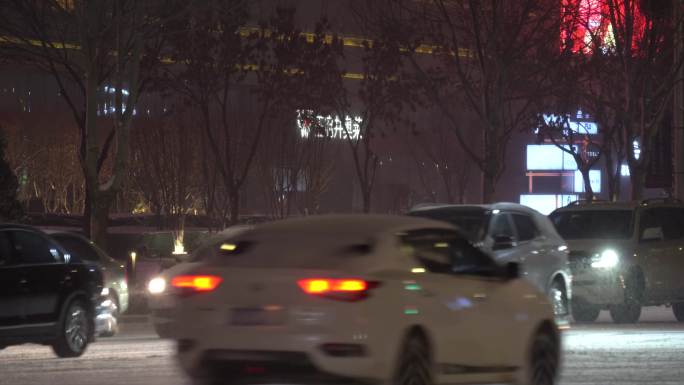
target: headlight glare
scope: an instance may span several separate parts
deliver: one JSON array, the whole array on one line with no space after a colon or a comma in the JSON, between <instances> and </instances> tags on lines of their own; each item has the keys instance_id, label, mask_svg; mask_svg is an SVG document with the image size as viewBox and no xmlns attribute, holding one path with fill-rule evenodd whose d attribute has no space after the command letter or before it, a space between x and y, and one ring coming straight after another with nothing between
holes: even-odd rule
<instances>
[{"instance_id":1,"label":"headlight glare","mask_svg":"<svg viewBox=\"0 0 684 385\"><path fill-rule=\"evenodd\" d=\"M619 257L616 251L611 249L607 249L593 259L591 266L594 268L612 268L618 265L619 261Z\"/></svg>"},{"instance_id":2,"label":"headlight glare","mask_svg":"<svg viewBox=\"0 0 684 385\"><path fill-rule=\"evenodd\" d=\"M166 283L165 279L160 277L156 277L149 281L148 286L148 291L152 294L160 294L164 292L166 288Z\"/></svg>"}]
</instances>

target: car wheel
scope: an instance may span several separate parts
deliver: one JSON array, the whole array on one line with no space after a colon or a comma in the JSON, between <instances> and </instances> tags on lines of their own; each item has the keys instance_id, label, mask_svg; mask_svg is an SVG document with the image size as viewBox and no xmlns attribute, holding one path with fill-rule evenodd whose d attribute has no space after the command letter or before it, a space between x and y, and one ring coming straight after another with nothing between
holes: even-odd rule
<instances>
[{"instance_id":1,"label":"car wheel","mask_svg":"<svg viewBox=\"0 0 684 385\"><path fill-rule=\"evenodd\" d=\"M549 292L549 297L552 303L555 317L558 319L562 318L568 315L568 303L567 296L564 285L558 281L554 281Z\"/></svg>"},{"instance_id":2,"label":"car wheel","mask_svg":"<svg viewBox=\"0 0 684 385\"><path fill-rule=\"evenodd\" d=\"M405 343L400 357L394 379L392 385L432 385L432 380L431 367L429 353L427 345L423 338L416 336L410 336Z\"/></svg>"},{"instance_id":3,"label":"car wheel","mask_svg":"<svg viewBox=\"0 0 684 385\"><path fill-rule=\"evenodd\" d=\"M91 325L88 311L81 300L74 300L69 303L59 325L59 335L52 345L54 352L61 358L77 357L82 355L88 346L91 332Z\"/></svg>"},{"instance_id":4,"label":"car wheel","mask_svg":"<svg viewBox=\"0 0 684 385\"><path fill-rule=\"evenodd\" d=\"M99 336L104 337L113 337L118 333L119 329L119 316L120 318L119 304L118 300L116 296L109 296L108 298L112 303L111 319L108 322L107 327L103 331L99 333Z\"/></svg>"},{"instance_id":5,"label":"car wheel","mask_svg":"<svg viewBox=\"0 0 684 385\"><path fill-rule=\"evenodd\" d=\"M610 315L614 322L619 324L634 323L638 322L641 312L641 305L632 303L630 304L626 303L624 304L612 305L609 307Z\"/></svg>"},{"instance_id":6,"label":"car wheel","mask_svg":"<svg viewBox=\"0 0 684 385\"><path fill-rule=\"evenodd\" d=\"M643 281L638 273L631 273L625 281L625 301L621 304L611 305L609 309L611 317L615 323L623 324L626 323L637 323L641 314L641 296L643 285Z\"/></svg>"},{"instance_id":7,"label":"car wheel","mask_svg":"<svg viewBox=\"0 0 684 385\"><path fill-rule=\"evenodd\" d=\"M550 333L542 330L536 334L532 342L530 353L530 366L528 383L531 385L554 385L556 382L560 360L560 350L556 337Z\"/></svg>"},{"instance_id":8,"label":"car wheel","mask_svg":"<svg viewBox=\"0 0 684 385\"><path fill-rule=\"evenodd\" d=\"M672 306L673 313L676 319L680 322L684 322L684 303L673 303Z\"/></svg>"},{"instance_id":9,"label":"car wheel","mask_svg":"<svg viewBox=\"0 0 684 385\"><path fill-rule=\"evenodd\" d=\"M590 323L595 321L598 317L600 313L600 307L596 305L589 303L581 298L573 298L572 303L572 315L575 321L581 323Z\"/></svg>"}]
</instances>

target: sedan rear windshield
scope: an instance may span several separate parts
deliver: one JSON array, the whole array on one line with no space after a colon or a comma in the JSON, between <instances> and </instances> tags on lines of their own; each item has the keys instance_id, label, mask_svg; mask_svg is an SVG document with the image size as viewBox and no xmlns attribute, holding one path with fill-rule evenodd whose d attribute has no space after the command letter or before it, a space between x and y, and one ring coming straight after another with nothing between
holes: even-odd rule
<instances>
[{"instance_id":1,"label":"sedan rear windshield","mask_svg":"<svg viewBox=\"0 0 684 385\"><path fill-rule=\"evenodd\" d=\"M343 234L330 235L312 234L266 234L252 233L243 237L239 237L213 243L198 250L195 256L195 260L206 260L224 266L248 268L336 269L351 263L358 263L359 259L369 255L373 248L373 243L370 239L357 237L348 237Z\"/></svg>"},{"instance_id":2,"label":"sedan rear windshield","mask_svg":"<svg viewBox=\"0 0 684 385\"><path fill-rule=\"evenodd\" d=\"M565 239L627 239L631 237L632 231L632 222L633 214L631 210L580 210L576 211L567 211L551 213L550 218L558 232Z\"/></svg>"},{"instance_id":3,"label":"sedan rear windshield","mask_svg":"<svg viewBox=\"0 0 684 385\"><path fill-rule=\"evenodd\" d=\"M440 209L421 210L409 213L412 216L423 217L447 222L459 228L464 235L473 243L480 241L484 236L486 232L486 228L488 217L485 210L481 209L447 208L438 208Z\"/></svg>"}]
</instances>

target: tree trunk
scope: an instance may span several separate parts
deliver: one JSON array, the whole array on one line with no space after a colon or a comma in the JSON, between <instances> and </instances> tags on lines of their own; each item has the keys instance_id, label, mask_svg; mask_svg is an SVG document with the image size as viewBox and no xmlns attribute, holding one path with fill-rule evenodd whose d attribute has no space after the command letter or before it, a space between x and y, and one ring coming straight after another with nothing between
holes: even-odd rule
<instances>
[{"instance_id":1,"label":"tree trunk","mask_svg":"<svg viewBox=\"0 0 684 385\"><path fill-rule=\"evenodd\" d=\"M585 200L590 201L594 200L594 194L593 189L591 185L589 171L590 173L590 169L588 167L584 167L580 169L580 171L583 179L585 194Z\"/></svg>"},{"instance_id":2,"label":"tree trunk","mask_svg":"<svg viewBox=\"0 0 684 385\"><path fill-rule=\"evenodd\" d=\"M486 171L482 173L482 203L490 203L494 202L494 198L496 182L496 177L489 172Z\"/></svg>"},{"instance_id":3,"label":"tree trunk","mask_svg":"<svg viewBox=\"0 0 684 385\"><path fill-rule=\"evenodd\" d=\"M231 188L229 193L230 205L230 225L234 225L238 223L239 219L239 208L240 196L239 189L235 188Z\"/></svg>"},{"instance_id":4,"label":"tree trunk","mask_svg":"<svg viewBox=\"0 0 684 385\"><path fill-rule=\"evenodd\" d=\"M646 176L645 172L639 166L631 165L630 166L631 195L631 200L638 201L642 199Z\"/></svg>"},{"instance_id":5,"label":"tree trunk","mask_svg":"<svg viewBox=\"0 0 684 385\"><path fill-rule=\"evenodd\" d=\"M84 218L88 228L87 233L92 241L104 248L103 243L106 241L102 235L103 231L101 227L103 222L106 224L106 219L98 218L101 213L99 200L104 197L99 188L98 167L98 162L100 153L97 121L97 79L95 66L92 63L86 74L86 106L85 119L86 136L85 140L86 150L84 155L84 159L81 160L83 169L88 203L86 212L88 216ZM106 227L104 231L106 236Z\"/></svg>"},{"instance_id":6,"label":"tree trunk","mask_svg":"<svg viewBox=\"0 0 684 385\"><path fill-rule=\"evenodd\" d=\"M363 209L363 213L370 213L371 207L371 193L370 189L364 188L362 191Z\"/></svg>"},{"instance_id":7,"label":"tree trunk","mask_svg":"<svg viewBox=\"0 0 684 385\"><path fill-rule=\"evenodd\" d=\"M621 172L622 162L620 161L617 166L613 171L612 186L612 192L609 198L610 200L615 202L620 200L621 192Z\"/></svg>"},{"instance_id":8,"label":"tree trunk","mask_svg":"<svg viewBox=\"0 0 684 385\"><path fill-rule=\"evenodd\" d=\"M484 164L482 166L482 203L490 203L494 202L495 196L495 192L502 161L502 150L499 145L498 130L492 130L492 132L488 132L488 130L484 130L484 147L483 152L485 156L483 160Z\"/></svg>"},{"instance_id":9,"label":"tree trunk","mask_svg":"<svg viewBox=\"0 0 684 385\"><path fill-rule=\"evenodd\" d=\"M91 211L91 203L90 205L91 200L90 193L86 187L84 202L85 200L83 211L83 217L82 226L83 234L91 240L91 226L90 221L92 209Z\"/></svg>"},{"instance_id":10,"label":"tree trunk","mask_svg":"<svg viewBox=\"0 0 684 385\"><path fill-rule=\"evenodd\" d=\"M99 193L91 206L91 213L94 214L90 216L90 238L101 248L106 250L107 246L107 231L109 223L109 212L112 201L111 194L105 193Z\"/></svg>"},{"instance_id":11,"label":"tree trunk","mask_svg":"<svg viewBox=\"0 0 684 385\"><path fill-rule=\"evenodd\" d=\"M612 151L606 151L604 148L603 153L605 158L604 167L605 173L607 177L607 184L608 188L607 193L609 201L617 201L616 196L616 178L615 167L613 159ZM617 167L618 169L621 167L618 163Z\"/></svg>"}]
</instances>

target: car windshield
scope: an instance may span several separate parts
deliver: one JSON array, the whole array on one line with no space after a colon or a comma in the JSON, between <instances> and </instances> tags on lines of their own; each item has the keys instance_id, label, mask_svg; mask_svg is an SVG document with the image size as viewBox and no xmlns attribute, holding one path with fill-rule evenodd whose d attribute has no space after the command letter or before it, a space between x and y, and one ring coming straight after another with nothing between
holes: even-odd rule
<instances>
[{"instance_id":1,"label":"car windshield","mask_svg":"<svg viewBox=\"0 0 684 385\"><path fill-rule=\"evenodd\" d=\"M318 268L335 269L366 256L371 252L374 244L373 240L364 235L336 234L303 234L288 232L272 233L255 231L245 235L209 245L199 250L194 260L207 260L223 266L250 268Z\"/></svg>"},{"instance_id":2,"label":"car windshield","mask_svg":"<svg viewBox=\"0 0 684 385\"><path fill-rule=\"evenodd\" d=\"M626 239L630 237L632 232L632 210L578 210L576 211L565 211L552 213L550 217L560 235L565 239L592 239L596 238L609 239Z\"/></svg>"},{"instance_id":3,"label":"car windshield","mask_svg":"<svg viewBox=\"0 0 684 385\"><path fill-rule=\"evenodd\" d=\"M485 210L477 208L440 208L436 209L422 210L410 213L409 215L445 221L459 228L470 241L474 243L480 241L483 237L486 231L487 215Z\"/></svg>"}]
</instances>

